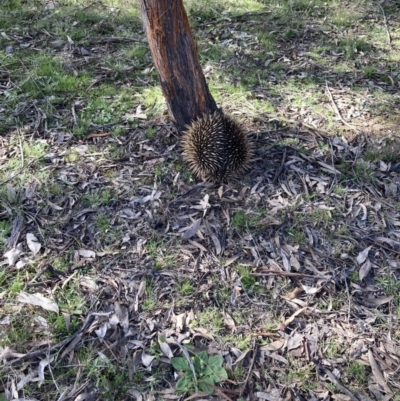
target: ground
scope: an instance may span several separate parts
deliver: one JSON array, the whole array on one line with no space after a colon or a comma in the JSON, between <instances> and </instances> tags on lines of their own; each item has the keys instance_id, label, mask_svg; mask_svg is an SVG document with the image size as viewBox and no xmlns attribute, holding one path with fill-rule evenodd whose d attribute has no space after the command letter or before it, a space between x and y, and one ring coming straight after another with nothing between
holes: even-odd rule
<instances>
[{"instance_id":1,"label":"ground","mask_svg":"<svg viewBox=\"0 0 400 401\"><path fill-rule=\"evenodd\" d=\"M400 400L400 108L400 6L396 0L371 1L317 0L255 0L185 1L209 87L218 104L241 123L256 148L249 173L226 185L203 183L191 174L180 153L179 137L168 115L143 31L137 2L124 0L80 1L2 0L0 18L0 252L3 256L0 273L0 400L169 400L173 399L264 400Z\"/></svg>"}]
</instances>

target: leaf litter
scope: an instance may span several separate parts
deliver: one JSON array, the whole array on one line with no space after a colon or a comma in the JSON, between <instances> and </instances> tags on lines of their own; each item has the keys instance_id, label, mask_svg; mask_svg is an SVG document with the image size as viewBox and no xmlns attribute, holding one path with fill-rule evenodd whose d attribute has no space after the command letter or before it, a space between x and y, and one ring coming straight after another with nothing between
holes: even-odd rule
<instances>
[{"instance_id":1,"label":"leaf litter","mask_svg":"<svg viewBox=\"0 0 400 401\"><path fill-rule=\"evenodd\" d=\"M133 187L126 187L126 168L131 175L143 173L143 169L115 163L118 172L111 185L98 163L95 174L90 172L91 154L81 154L86 166L58 162L53 179L64 182L62 177L81 177L73 186L66 187L69 196L51 200L60 207L55 221L54 208L36 203L39 192L20 206L22 210L36 213L36 221L57 228L51 232L38 231L34 221L26 225L27 242L19 245L19 253L14 253L14 264L24 253L34 262L46 248L49 261L61 252L72 251L67 276L88 266L93 270L96 290L85 287L87 296L95 296L97 302L86 311L87 317L76 334L58 343L53 341L16 358L3 350L4 369L27 362L36 374L18 385L16 391L37 376L42 384L48 367L56 360L73 360L76 351L89 339L116 363L131 360L135 370L152 372L164 364L168 371L169 359L180 354L182 346L189 343L212 354L223 355L226 366L235 366L237 357L226 338L237 333L253 333L260 344L268 344L253 350L256 354L248 382L242 394L251 394L259 399L280 399L293 391L318 399L327 399L326 386L333 383L338 392L358 400L365 396L384 397L398 390L397 364L400 358L398 336L398 316L391 306L395 295L385 293L380 278L395 274L399 266L398 238L399 212L386 196L384 188L368 183L351 180L335 182L343 187L341 194L318 192L313 198L307 197L321 180L334 189L334 175L327 175L319 169L321 156L309 152L305 158L287 149L287 161L275 186L271 182L283 151L276 147L265 171L256 164L247 178L259 184L252 194L249 184L233 183L223 187L223 197L219 195L220 188L177 180L180 190L172 197L168 194L176 175L168 172L156 186L138 183ZM104 183L114 191L118 203L88 210L76 200L80 184L100 191ZM348 388L352 380L343 373L351 360L369 368L368 383L357 397ZM45 292L33 294L20 292L17 301L57 312L60 306L48 299ZM211 319L198 325L200 315L221 302L223 327L216 332ZM294 370L308 369L306 386L294 373L289 389L282 387L277 398L275 385L286 383L285 369ZM240 383L233 379L220 387L227 397L236 397L227 390L241 392ZM178 286L183 277L191 283L193 292L182 301ZM239 280L242 265L246 266L254 280L248 288ZM107 227L102 233L96 225L96 214L106 215ZM346 161L348 145L335 141L343 149L332 156ZM212 294L224 288L232 290L231 296L224 301ZM246 217L247 225L234 227L235 217L241 211ZM103 240L111 228L119 233L105 246ZM277 137L269 135L259 139L273 148ZM164 145L156 141L150 153L165 153ZM44 290L48 284L37 276L35 290ZM363 345L357 354L351 354L354 341L362 341ZM262 222L250 223L251 212L257 210ZM250 355L244 356L238 364L249 370ZM143 309L149 298L149 290L154 301L154 309ZM154 394L162 397L163 385L157 384ZM52 286L62 284L65 278L52 278ZM235 319L235 311L244 311L246 318ZM79 247L68 241L71 236L80 239ZM388 173L379 180L393 180L393 172ZM169 266L162 263L173 254L173 263ZM320 380L311 388L304 390L317 376ZM154 252L147 244L157 238ZM159 358L152 351L156 344L160 351ZM251 390L257 382L264 391ZM264 326L276 322L267 334ZM331 138L323 139L335 149ZM346 227L346 231L338 235L339 227ZM166 163L176 155L164 156ZM189 320L185 311L190 310L193 317ZM294 229L303 234L293 237ZM150 166L146 173L154 176ZM143 396L149 393L141 387Z\"/></svg>"}]
</instances>

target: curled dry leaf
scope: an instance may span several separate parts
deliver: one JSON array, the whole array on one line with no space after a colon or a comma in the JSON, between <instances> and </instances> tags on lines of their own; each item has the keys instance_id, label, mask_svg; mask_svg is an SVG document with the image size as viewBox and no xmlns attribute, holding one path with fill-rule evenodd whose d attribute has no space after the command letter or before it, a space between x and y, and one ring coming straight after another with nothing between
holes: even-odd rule
<instances>
[{"instance_id":1,"label":"curled dry leaf","mask_svg":"<svg viewBox=\"0 0 400 401\"><path fill-rule=\"evenodd\" d=\"M138 311L139 305L139 300L145 292L146 284L146 280L147 279L143 278L140 283L139 286L136 296L134 306L134 310L137 311Z\"/></svg>"},{"instance_id":2,"label":"curled dry leaf","mask_svg":"<svg viewBox=\"0 0 400 401\"><path fill-rule=\"evenodd\" d=\"M10 204L14 204L17 198L17 194L13 186L9 183L7 185L7 194L8 200Z\"/></svg>"},{"instance_id":3,"label":"curled dry leaf","mask_svg":"<svg viewBox=\"0 0 400 401\"><path fill-rule=\"evenodd\" d=\"M143 398L141 394L138 390L134 389L130 389L129 391L128 389L128 394L136 399L136 401L142 401L143 399Z\"/></svg>"},{"instance_id":4,"label":"curled dry leaf","mask_svg":"<svg viewBox=\"0 0 400 401\"><path fill-rule=\"evenodd\" d=\"M321 290L321 287L319 287L319 288L306 285L303 285L302 283L303 290L309 295L313 295L317 293Z\"/></svg>"},{"instance_id":5,"label":"curled dry leaf","mask_svg":"<svg viewBox=\"0 0 400 401\"><path fill-rule=\"evenodd\" d=\"M358 254L357 258L357 262L360 264L364 263L368 256L369 251L371 248L371 246L366 248L363 251Z\"/></svg>"},{"instance_id":6,"label":"curled dry leaf","mask_svg":"<svg viewBox=\"0 0 400 401\"><path fill-rule=\"evenodd\" d=\"M285 342L283 339L278 339L280 340L273 341L272 343L265 345L261 347L260 348L261 351L275 351L280 349L284 346Z\"/></svg>"},{"instance_id":7,"label":"curled dry leaf","mask_svg":"<svg viewBox=\"0 0 400 401\"><path fill-rule=\"evenodd\" d=\"M101 339L104 339L106 335L107 330L111 327L110 323L107 322L105 323L97 329L95 331L96 335Z\"/></svg>"},{"instance_id":8,"label":"curled dry leaf","mask_svg":"<svg viewBox=\"0 0 400 401\"><path fill-rule=\"evenodd\" d=\"M268 392L262 391L260 391L256 392L255 395L259 400L274 401L278 401L282 400L281 393L280 395L280 390L275 388Z\"/></svg>"},{"instance_id":9,"label":"curled dry leaf","mask_svg":"<svg viewBox=\"0 0 400 401\"><path fill-rule=\"evenodd\" d=\"M211 234L211 238L213 242L216 249L216 254L219 255L221 253L222 249L220 242L216 236L217 235Z\"/></svg>"},{"instance_id":10,"label":"curled dry leaf","mask_svg":"<svg viewBox=\"0 0 400 401\"><path fill-rule=\"evenodd\" d=\"M172 317L172 321L175 321L176 328L176 332L181 332L185 324L186 318L186 312L181 313L183 314L173 315Z\"/></svg>"},{"instance_id":11,"label":"curled dry leaf","mask_svg":"<svg viewBox=\"0 0 400 401\"><path fill-rule=\"evenodd\" d=\"M296 287L296 288L285 296L286 299L293 299L297 298L298 295L304 291L302 288Z\"/></svg>"},{"instance_id":12,"label":"curled dry leaf","mask_svg":"<svg viewBox=\"0 0 400 401\"><path fill-rule=\"evenodd\" d=\"M370 270L372 265L369 259L367 259L363 265L361 267L359 271L359 278L361 282L368 274Z\"/></svg>"},{"instance_id":13,"label":"curled dry leaf","mask_svg":"<svg viewBox=\"0 0 400 401\"><path fill-rule=\"evenodd\" d=\"M297 332L293 332L290 336L288 336L286 344L288 352L289 351L298 347L303 344L304 337L303 335Z\"/></svg>"},{"instance_id":14,"label":"curled dry leaf","mask_svg":"<svg viewBox=\"0 0 400 401\"><path fill-rule=\"evenodd\" d=\"M271 353L267 351L266 350L265 355L273 359L285 364L285 365L289 366L289 363L287 359L279 355L278 353L274 352Z\"/></svg>"},{"instance_id":15,"label":"curled dry leaf","mask_svg":"<svg viewBox=\"0 0 400 401\"><path fill-rule=\"evenodd\" d=\"M46 358L40 361L38 369L39 383L40 386L44 381L45 380L44 373L45 368L54 360L54 356L49 359L50 358Z\"/></svg>"},{"instance_id":16,"label":"curled dry leaf","mask_svg":"<svg viewBox=\"0 0 400 401\"><path fill-rule=\"evenodd\" d=\"M35 235L31 233L27 233L26 237L28 248L34 253L32 254L37 254L40 250L41 249L41 245Z\"/></svg>"},{"instance_id":17,"label":"curled dry leaf","mask_svg":"<svg viewBox=\"0 0 400 401\"><path fill-rule=\"evenodd\" d=\"M235 323L233 319L229 314L225 312L224 315L224 324L233 332L237 331L236 330L236 326Z\"/></svg>"},{"instance_id":18,"label":"curled dry leaf","mask_svg":"<svg viewBox=\"0 0 400 401\"><path fill-rule=\"evenodd\" d=\"M182 236L183 239L187 239L191 238L196 234L200 227L202 219L200 218L201 219L197 219L185 232Z\"/></svg>"},{"instance_id":19,"label":"curled dry leaf","mask_svg":"<svg viewBox=\"0 0 400 401\"><path fill-rule=\"evenodd\" d=\"M375 307L380 306L384 304L388 303L393 300L394 296L395 295L390 295L392 296L380 297L382 298L364 297L360 298L363 302L369 306L373 306Z\"/></svg>"},{"instance_id":20,"label":"curled dry leaf","mask_svg":"<svg viewBox=\"0 0 400 401\"><path fill-rule=\"evenodd\" d=\"M20 358L24 356L25 354L18 353L13 351L11 348L7 347L6 347L3 349L0 348L0 360L4 360L12 358Z\"/></svg>"},{"instance_id":21,"label":"curled dry leaf","mask_svg":"<svg viewBox=\"0 0 400 401\"><path fill-rule=\"evenodd\" d=\"M80 249L78 252L79 256L86 258L94 258L96 257L96 253L95 252L90 250Z\"/></svg>"},{"instance_id":22,"label":"curled dry leaf","mask_svg":"<svg viewBox=\"0 0 400 401\"><path fill-rule=\"evenodd\" d=\"M307 307L303 307L294 313L289 318L285 320L284 325L287 326L293 321L295 317L299 315L306 310L307 310Z\"/></svg>"},{"instance_id":23,"label":"curled dry leaf","mask_svg":"<svg viewBox=\"0 0 400 401\"><path fill-rule=\"evenodd\" d=\"M392 393L392 391L387 384L383 376L383 375L378 366L371 350L369 350L368 353L368 358L371 368L373 374L376 381L382 388L386 393Z\"/></svg>"},{"instance_id":24,"label":"curled dry leaf","mask_svg":"<svg viewBox=\"0 0 400 401\"><path fill-rule=\"evenodd\" d=\"M19 260L16 264L16 269L19 270L26 266L30 261L28 258L23 258Z\"/></svg>"},{"instance_id":25,"label":"curled dry leaf","mask_svg":"<svg viewBox=\"0 0 400 401\"><path fill-rule=\"evenodd\" d=\"M203 216L205 215L208 208L212 206L209 203L209 196L210 195L206 194L203 199L203 200L200 201L200 204L203 209Z\"/></svg>"},{"instance_id":26,"label":"curled dry leaf","mask_svg":"<svg viewBox=\"0 0 400 401\"><path fill-rule=\"evenodd\" d=\"M21 390L24 386L30 382L35 381L36 381L36 377L38 376L38 372L34 370L35 371L32 371L26 375L22 374L20 381L16 384L16 389L17 391ZM36 401L35 399L29 398L18 398L14 400L17 401Z\"/></svg>"},{"instance_id":27,"label":"curled dry leaf","mask_svg":"<svg viewBox=\"0 0 400 401\"><path fill-rule=\"evenodd\" d=\"M19 243L16 247L11 249L7 252L4 255L5 259L6 257L9 265L9 266L13 266L15 264L21 254L22 255L24 252L22 243Z\"/></svg>"},{"instance_id":28,"label":"curled dry leaf","mask_svg":"<svg viewBox=\"0 0 400 401\"><path fill-rule=\"evenodd\" d=\"M173 353L170 347L167 342L163 341L162 340L161 336L159 336L158 339L158 343L162 352L166 356L170 359L174 357Z\"/></svg>"},{"instance_id":29,"label":"curled dry leaf","mask_svg":"<svg viewBox=\"0 0 400 401\"><path fill-rule=\"evenodd\" d=\"M143 351L142 356L142 362L144 366L148 368L154 360L155 356L147 354L146 355Z\"/></svg>"}]
</instances>

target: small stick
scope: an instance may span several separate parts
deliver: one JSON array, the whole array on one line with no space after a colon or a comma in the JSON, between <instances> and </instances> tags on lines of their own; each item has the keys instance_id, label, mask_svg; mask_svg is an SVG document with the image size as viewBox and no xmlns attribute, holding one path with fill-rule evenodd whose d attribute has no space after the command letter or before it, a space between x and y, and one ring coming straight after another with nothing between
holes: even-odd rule
<instances>
[{"instance_id":1,"label":"small stick","mask_svg":"<svg viewBox=\"0 0 400 401\"><path fill-rule=\"evenodd\" d=\"M17 125L16 131L17 130L19 140L19 144L21 156L21 169L25 168L24 167L24 154L22 142L21 137L21 131Z\"/></svg>"},{"instance_id":2,"label":"small stick","mask_svg":"<svg viewBox=\"0 0 400 401\"><path fill-rule=\"evenodd\" d=\"M49 355L50 352L53 352L67 344L70 340L70 338L67 338L59 343L52 346L48 349L42 349L31 352L19 358L10 361L5 364L5 366L16 365L14 364L22 363L31 359L44 355Z\"/></svg>"},{"instance_id":3,"label":"small stick","mask_svg":"<svg viewBox=\"0 0 400 401\"><path fill-rule=\"evenodd\" d=\"M345 387L344 387L328 369L323 369L324 373L328 376L329 380L342 392L348 396L352 401L360 401Z\"/></svg>"},{"instance_id":4,"label":"small stick","mask_svg":"<svg viewBox=\"0 0 400 401\"><path fill-rule=\"evenodd\" d=\"M273 179L272 183L275 184L282 172L284 164L286 160L287 148L285 148L280 167L276 173Z\"/></svg>"},{"instance_id":5,"label":"small stick","mask_svg":"<svg viewBox=\"0 0 400 401\"><path fill-rule=\"evenodd\" d=\"M93 37L88 37L87 40L91 43L97 44L108 43L123 43L140 42L140 40L139 39L124 37L111 37L105 38L99 37L101 38Z\"/></svg>"},{"instance_id":6,"label":"small stick","mask_svg":"<svg viewBox=\"0 0 400 401\"><path fill-rule=\"evenodd\" d=\"M328 96L337 115L344 125L348 126L351 129L357 132L359 132L360 131L345 121L342 116L334 100L331 92L328 85L328 83L326 80L326 87L328 95Z\"/></svg>"},{"instance_id":7,"label":"small stick","mask_svg":"<svg viewBox=\"0 0 400 401\"><path fill-rule=\"evenodd\" d=\"M270 269L265 269L261 268L262 273L253 273L250 275L254 276L275 275L279 275L288 277L301 278L323 279L327 279L331 276L327 276L313 275L301 273L289 272L282 271Z\"/></svg>"},{"instance_id":8,"label":"small stick","mask_svg":"<svg viewBox=\"0 0 400 401\"><path fill-rule=\"evenodd\" d=\"M347 281L345 278L346 289L348 300L348 323L350 323L351 309L351 301L349 289L347 282Z\"/></svg>"},{"instance_id":9,"label":"small stick","mask_svg":"<svg viewBox=\"0 0 400 401\"><path fill-rule=\"evenodd\" d=\"M387 41L390 48L391 46L391 36L388 28L386 15L385 14L384 10L380 4L378 3L379 8L380 8L383 15L384 24L387 38Z\"/></svg>"},{"instance_id":10,"label":"small stick","mask_svg":"<svg viewBox=\"0 0 400 401\"><path fill-rule=\"evenodd\" d=\"M253 341L253 354L252 358L247 375L245 380L240 390L240 395L241 397L243 393L248 382L252 371L254 366L255 360L257 353L256 341L254 339Z\"/></svg>"},{"instance_id":11,"label":"small stick","mask_svg":"<svg viewBox=\"0 0 400 401\"><path fill-rule=\"evenodd\" d=\"M227 401L234 401L222 391L220 387L214 386L212 386L216 391L221 397Z\"/></svg>"},{"instance_id":12,"label":"small stick","mask_svg":"<svg viewBox=\"0 0 400 401\"><path fill-rule=\"evenodd\" d=\"M71 110L74 122L74 125L77 126L78 124L77 116L76 114L75 107L76 106L72 105Z\"/></svg>"}]
</instances>

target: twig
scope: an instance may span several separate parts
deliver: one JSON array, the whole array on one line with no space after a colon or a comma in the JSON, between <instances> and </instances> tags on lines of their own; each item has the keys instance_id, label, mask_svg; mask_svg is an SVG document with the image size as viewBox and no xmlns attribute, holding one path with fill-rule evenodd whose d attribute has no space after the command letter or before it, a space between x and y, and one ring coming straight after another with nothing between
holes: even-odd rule
<instances>
[{"instance_id":1,"label":"twig","mask_svg":"<svg viewBox=\"0 0 400 401\"><path fill-rule=\"evenodd\" d=\"M306 338L303 338L303 345L305 353L306 360L309 362L311 360L310 357L308 346L308 343Z\"/></svg>"},{"instance_id":2,"label":"twig","mask_svg":"<svg viewBox=\"0 0 400 401\"><path fill-rule=\"evenodd\" d=\"M282 172L284 164L286 160L287 148L285 148L280 167L277 171L273 179L272 184L274 184L275 185L278 179Z\"/></svg>"},{"instance_id":3,"label":"twig","mask_svg":"<svg viewBox=\"0 0 400 401\"><path fill-rule=\"evenodd\" d=\"M99 37L100 38L94 37L88 37L87 40L91 43L95 44L112 43L125 43L140 42L140 40L139 39L124 37L103 37L105 38Z\"/></svg>"},{"instance_id":4,"label":"twig","mask_svg":"<svg viewBox=\"0 0 400 401\"><path fill-rule=\"evenodd\" d=\"M386 15L385 14L384 10L380 4L378 2L378 7L379 7L382 13L383 17L384 23L387 39L388 44L391 48L391 36L388 28Z\"/></svg>"},{"instance_id":5,"label":"twig","mask_svg":"<svg viewBox=\"0 0 400 401\"><path fill-rule=\"evenodd\" d=\"M93 6L94 5L98 4L104 7L104 4L100 1L94 1L92 2L86 6L81 9L80 11L84 11Z\"/></svg>"},{"instance_id":6,"label":"twig","mask_svg":"<svg viewBox=\"0 0 400 401\"><path fill-rule=\"evenodd\" d=\"M332 277L330 276L312 275L308 274L291 272L280 271L278 270L268 269L258 268L263 271L261 272L263 273L253 273L250 275L254 276L275 275L279 275L288 277L301 278L324 279L327 279Z\"/></svg>"},{"instance_id":7,"label":"twig","mask_svg":"<svg viewBox=\"0 0 400 401\"><path fill-rule=\"evenodd\" d=\"M24 154L22 142L21 137L21 132L18 126L16 128L18 135L19 140L19 144L21 156L21 169L25 168L24 167Z\"/></svg>"},{"instance_id":8,"label":"twig","mask_svg":"<svg viewBox=\"0 0 400 401\"><path fill-rule=\"evenodd\" d=\"M253 342L253 354L251 362L249 366L248 372L246 378L241 387L239 396L240 395L241 397L247 385L251 374L254 366L255 360L257 353L256 341L254 339Z\"/></svg>"},{"instance_id":9,"label":"twig","mask_svg":"<svg viewBox=\"0 0 400 401\"><path fill-rule=\"evenodd\" d=\"M348 286L347 281L347 279L344 280L346 285L346 290L348 298L348 323L350 323L351 307L351 300Z\"/></svg>"},{"instance_id":10,"label":"twig","mask_svg":"<svg viewBox=\"0 0 400 401\"><path fill-rule=\"evenodd\" d=\"M221 388L216 386L211 386L215 389L219 396L220 396L227 401L234 401L222 391Z\"/></svg>"},{"instance_id":11,"label":"twig","mask_svg":"<svg viewBox=\"0 0 400 401\"><path fill-rule=\"evenodd\" d=\"M74 103L71 108L72 115L73 117L75 127L76 126L78 125L78 122L76 113Z\"/></svg>"},{"instance_id":12,"label":"twig","mask_svg":"<svg viewBox=\"0 0 400 401\"><path fill-rule=\"evenodd\" d=\"M337 115L344 125L345 125L358 133L360 131L345 121L342 116L335 102L331 92L328 85L328 83L326 80L326 87L328 95L328 96Z\"/></svg>"},{"instance_id":13,"label":"twig","mask_svg":"<svg viewBox=\"0 0 400 401\"><path fill-rule=\"evenodd\" d=\"M342 392L346 394L352 401L359 401L359 399L354 396L347 388L343 386L329 370L325 369L323 369L324 373L328 376L329 380Z\"/></svg>"},{"instance_id":14,"label":"twig","mask_svg":"<svg viewBox=\"0 0 400 401\"><path fill-rule=\"evenodd\" d=\"M13 360L6 363L5 366L9 366L24 362L42 355L49 355L53 352L67 344L70 340L70 338L67 338L59 343L54 345L49 348L45 349L42 349L28 353L21 357Z\"/></svg>"},{"instance_id":15,"label":"twig","mask_svg":"<svg viewBox=\"0 0 400 401\"><path fill-rule=\"evenodd\" d=\"M13 180L13 179L19 175L24 168L25 167L20 167L13 175L6 179L0 182L0 187L6 183ZM29 162L26 166L27 168L29 167L36 162L44 159L43 155L39 157L34 159Z\"/></svg>"},{"instance_id":16,"label":"twig","mask_svg":"<svg viewBox=\"0 0 400 401\"><path fill-rule=\"evenodd\" d=\"M277 116L269 119L268 122L276 121L280 122L284 122L290 124L300 127L305 127L312 131L310 133L314 134L320 138L322 138L321 134L317 131L319 131L329 136L329 132L323 129L319 128L317 128L314 126L304 122L305 121L300 121L292 120L281 116Z\"/></svg>"}]
</instances>

